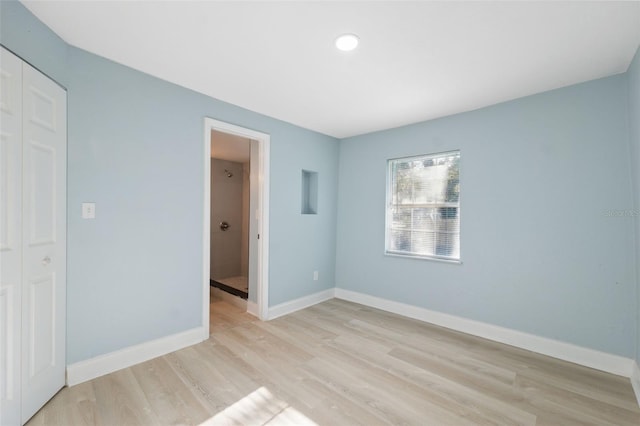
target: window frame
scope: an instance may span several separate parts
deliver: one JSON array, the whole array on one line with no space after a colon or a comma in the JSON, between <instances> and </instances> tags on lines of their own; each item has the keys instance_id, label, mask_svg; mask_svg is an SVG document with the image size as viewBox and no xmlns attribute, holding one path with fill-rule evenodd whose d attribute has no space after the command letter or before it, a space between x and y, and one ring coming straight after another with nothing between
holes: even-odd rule
<instances>
[{"instance_id":1,"label":"window frame","mask_svg":"<svg viewBox=\"0 0 640 426\"><path fill-rule=\"evenodd\" d=\"M447 263L458 264L462 264L461 233L461 200L460 193L458 194L457 211L460 229L458 233L458 258L436 255L426 255L413 252L406 252L390 249L390 236L392 228L391 224L393 220L392 204L393 196L393 184L394 180L393 171L393 166L394 162L404 161L408 162L416 159L425 158L423 159L432 158L445 157L452 154L457 154L459 159L458 171L459 175L458 179L460 184L461 178L460 165L462 156L460 149L439 152L399 157L387 159L385 205L385 233L384 252L385 256L425 260ZM443 206L447 208L452 206Z\"/></svg>"}]
</instances>

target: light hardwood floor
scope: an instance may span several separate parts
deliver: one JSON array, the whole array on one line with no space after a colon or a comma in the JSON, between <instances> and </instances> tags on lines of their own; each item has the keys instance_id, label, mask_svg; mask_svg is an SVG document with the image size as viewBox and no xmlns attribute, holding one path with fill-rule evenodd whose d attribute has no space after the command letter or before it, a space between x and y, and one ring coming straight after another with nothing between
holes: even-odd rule
<instances>
[{"instance_id":1,"label":"light hardwood floor","mask_svg":"<svg viewBox=\"0 0 640 426\"><path fill-rule=\"evenodd\" d=\"M616 376L351 303L334 299L269 322L261 322L231 305L215 299L211 305L211 338L205 342L61 391L30 421L29 425L208 425L221 424L244 425L379 425L482 425L486 424L557 425L640 425L640 411L628 379Z\"/></svg>"}]
</instances>

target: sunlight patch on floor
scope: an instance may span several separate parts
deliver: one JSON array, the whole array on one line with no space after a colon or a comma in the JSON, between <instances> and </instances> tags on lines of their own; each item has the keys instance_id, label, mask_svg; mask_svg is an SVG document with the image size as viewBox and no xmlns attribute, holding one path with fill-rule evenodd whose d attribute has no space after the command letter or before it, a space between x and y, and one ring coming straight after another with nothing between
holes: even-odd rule
<instances>
[{"instance_id":1,"label":"sunlight patch on floor","mask_svg":"<svg viewBox=\"0 0 640 426\"><path fill-rule=\"evenodd\" d=\"M311 420L285 402L278 399L266 387L261 387L200 424L200 426L227 425L269 425L273 426L280 425L311 426L317 424Z\"/></svg>"}]
</instances>

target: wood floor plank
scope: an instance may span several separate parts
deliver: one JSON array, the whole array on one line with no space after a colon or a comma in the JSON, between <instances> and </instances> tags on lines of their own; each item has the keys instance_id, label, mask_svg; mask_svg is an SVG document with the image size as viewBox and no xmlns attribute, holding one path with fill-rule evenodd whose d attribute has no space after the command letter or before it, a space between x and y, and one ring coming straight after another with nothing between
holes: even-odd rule
<instances>
[{"instance_id":1,"label":"wood floor plank","mask_svg":"<svg viewBox=\"0 0 640 426\"><path fill-rule=\"evenodd\" d=\"M209 411L196 399L191 391L187 386L173 371L166 358L157 358L130 368L150 404L153 411L155 411L164 424L177 425L196 424L209 418Z\"/></svg>"},{"instance_id":2,"label":"wood floor plank","mask_svg":"<svg viewBox=\"0 0 640 426\"><path fill-rule=\"evenodd\" d=\"M519 408L462 385L426 370L422 369L393 357L386 353L376 353L369 348L365 351L359 351L360 346L354 346L353 339L339 339L334 343L338 348L355 353L363 361L381 368L400 379L413 383L421 388L424 397L437 404L446 407L457 406L457 410L467 410L466 418L473 418L478 414L477 423L534 425L536 421L536 416Z\"/></svg>"},{"instance_id":3,"label":"wood floor plank","mask_svg":"<svg viewBox=\"0 0 640 426\"><path fill-rule=\"evenodd\" d=\"M333 356L316 358L307 364L307 368L321 381L328 383L353 402L358 403L379 417L392 424L406 424L410 425L428 423L432 424L471 425L476 424L457 413L448 411L426 399L421 397L419 390L415 388L407 389L408 385L395 380L390 381L383 375L370 369L356 368L349 362L336 362L343 357L335 353ZM388 392L388 388L394 385L394 393ZM338 370L335 365L345 366Z\"/></svg>"},{"instance_id":4,"label":"wood floor plank","mask_svg":"<svg viewBox=\"0 0 640 426\"><path fill-rule=\"evenodd\" d=\"M532 378L525 376L518 376L516 379L516 386L523 390L528 399L548 400L551 404L560 406L565 410L580 414L579 416L591 418L594 423L604 424L631 424L640 420L637 410L624 408L593 398L584 396L580 393L565 390L547 382L542 378Z\"/></svg>"},{"instance_id":5,"label":"wood floor plank","mask_svg":"<svg viewBox=\"0 0 640 426\"><path fill-rule=\"evenodd\" d=\"M105 376L98 378L93 382L97 404L97 411L102 423L106 425L126 425L159 424L161 420L153 410L147 399L132 373L132 369L128 369L120 370Z\"/></svg>"},{"instance_id":6,"label":"wood floor plank","mask_svg":"<svg viewBox=\"0 0 640 426\"><path fill-rule=\"evenodd\" d=\"M208 409L209 413L214 414L222 411L229 405L235 402L239 398L243 397L247 392L255 390L259 385L255 384L248 389L242 391L238 389L238 385L234 383L221 373L208 362L200 357L200 352L196 347L203 344L200 344L169 355L169 361L173 369L183 381L191 390L194 396L202 405Z\"/></svg>"},{"instance_id":7,"label":"wood floor plank","mask_svg":"<svg viewBox=\"0 0 640 426\"><path fill-rule=\"evenodd\" d=\"M349 302L333 299L269 322L261 322L238 307L214 298L211 304L210 338L204 342L61 391L30 420L29 426L58 425L62 426L179 425L421 425L640 425L640 410L628 379Z\"/></svg>"},{"instance_id":8,"label":"wood floor plank","mask_svg":"<svg viewBox=\"0 0 640 426\"><path fill-rule=\"evenodd\" d=\"M85 425L99 425L103 424L100 420L97 412L96 401L92 382L86 382L70 388L63 388L47 405L49 409L45 410L41 410L29 421L29 425L76 425L80 426Z\"/></svg>"}]
</instances>

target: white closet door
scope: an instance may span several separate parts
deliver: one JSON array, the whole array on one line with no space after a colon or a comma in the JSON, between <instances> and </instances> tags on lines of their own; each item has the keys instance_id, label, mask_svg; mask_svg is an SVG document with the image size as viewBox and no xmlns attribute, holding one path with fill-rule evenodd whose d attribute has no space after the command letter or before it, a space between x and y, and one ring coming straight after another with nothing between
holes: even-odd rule
<instances>
[{"instance_id":1,"label":"white closet door","mask_svg":"<svg viewBox=\"0 0 640 426\"><path fill-rule=\"evenodd\" d=\"M65 384L66 276L66 92L59 86L27 64L23 62L23 148L22 201L23 205L22 332L22 422L26 421Z\"/></svg>"},{"instance_id":2,"label":"white closet door","mask_svg":"<svg viewBox=\"0 0 640 426\"><path fill-rule=\"evenodd\" d=\"M21 301L22 263L21 216L22 141L22 60L4 49L0 53L0 425L20 424L21 383Z\"/></svg>"}]
</instances>

